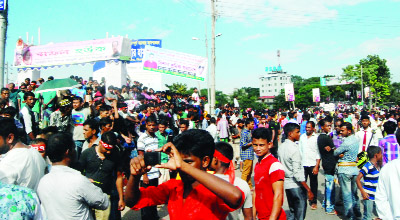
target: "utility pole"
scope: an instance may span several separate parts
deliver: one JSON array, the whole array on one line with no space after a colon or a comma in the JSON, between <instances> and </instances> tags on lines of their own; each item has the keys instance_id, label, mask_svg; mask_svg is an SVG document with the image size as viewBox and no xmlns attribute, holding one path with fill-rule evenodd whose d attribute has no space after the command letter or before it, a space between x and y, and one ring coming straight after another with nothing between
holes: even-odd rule
<instances>
[{"instance_id":1,"label":"utility pole","mask_svg":"<svg viewBox=\"0 0 400 220\"><path fill-rule=\"evenodd\" d=\"M5 65L5 71L4 69L5 75L4 73L5 77L5 85L7 85L9 80L9 69L8 62L6 62Z\"/></svg>"},{"instance_id":2,"label":"utility pole","mask_svg":"<svg viewBox=\"0 0 400 220\"><path fill-rule=\"evenodd\" d=\"M3 88L4 86L4 69L5 51L6 36L7 28L7 9L8 11L7 2L9 1L3 1L4 3L4 10L2 11L0 11L0 88Z\"/></svg>"},{"instance_id":3,"label":"utility pole","mask_svg":"<svg viewBox=\"0 0 400 220\"><path fill-rule=\"evenodd\" d=\"M207 98L209 105L209 109L207 109L209 113L210 114L211 114L210 93L210 77L209 62L207 62ZM207 22L205 22L205 43L206 51L206 55L207 61L209 57L208 54L208 41L207 26Z\"/></svg>"},{"instance_id":4,"label":"utility pole","mask_svg":"<svg viewBox=\"0 0 400 220\"><path fill-rule=\"evenodd\" d=\"M363 68L361 64L361 96L363 105L364 107L364 95L363 80Z\"/></svg>"},{"instance_id":5,"label":"utility pole","mask_svg":"<svg viewBox=\"0 0 400 220\"><path fill-rule=\"evenodd\" d=\"M212 22L212 34L211 38L212 42L211 49L211 71L210 88L211 86L210 107L211 111L210 114L213 115L215 114L215 106L216 102L215 93L215 68L216 64L215 47L215 36L216 38L215 31L215 26L216 18L214 1L216 0L211 0Z\"/></svg>"}]
</instances>

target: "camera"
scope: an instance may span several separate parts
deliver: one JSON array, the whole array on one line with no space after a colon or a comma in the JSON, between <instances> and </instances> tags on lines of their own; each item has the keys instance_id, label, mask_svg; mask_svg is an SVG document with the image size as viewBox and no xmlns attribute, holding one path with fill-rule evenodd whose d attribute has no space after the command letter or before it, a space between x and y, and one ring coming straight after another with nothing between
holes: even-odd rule
<instances>
[{"instance_id":1,"label":"camera","mask_svg":"<svg viewBox=\"0 0 400 220\"><path fill-rule=\"evenodd\" d=\"M154 166L158 164L161 164L161 152L157 152L158 151L154 152L145 152L144 155L144 161L146 166Z\"/></svg>"}]
</instances>

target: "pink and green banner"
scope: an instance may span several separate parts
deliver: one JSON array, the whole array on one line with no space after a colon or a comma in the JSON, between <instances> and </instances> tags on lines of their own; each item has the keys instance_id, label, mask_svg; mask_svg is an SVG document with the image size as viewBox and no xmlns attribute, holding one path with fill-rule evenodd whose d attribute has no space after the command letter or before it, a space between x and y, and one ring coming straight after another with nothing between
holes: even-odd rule
<instances>
[{"instance_id":1,"label":"pink and green banner","mask_svg":"<svg viewBox=\"0 0 400 220\"><path fill-rule=\"evenodd\" d=\"M152 46L146 45L142 62L144 70L148 70L167 74L201 81L205 80L208 69L208 62L207 58L185 53L169 50Z\"/></svg>"},{"instance_id":2,"label":"pink and green banner","mask_svg":"<svg viewBox=\"0 0 400 220\"><path fill-rule=\"evenodd\" d=\"M130 60L130 50L131 42L129 39L121 37L113 37L115 38L110 38L95 40L75 42L70 42L51 44L36 46L26 46L21 49L21 47L17 47L15 51L15 66L20 67L37 67L58 65L82 63L105 60Z\"/></svg>"}]
</instances>

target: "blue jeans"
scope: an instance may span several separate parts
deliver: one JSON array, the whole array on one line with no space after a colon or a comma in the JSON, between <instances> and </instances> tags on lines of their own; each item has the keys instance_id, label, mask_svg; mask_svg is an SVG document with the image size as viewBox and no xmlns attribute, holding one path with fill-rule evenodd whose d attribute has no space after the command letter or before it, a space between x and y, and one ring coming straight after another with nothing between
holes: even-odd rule
<instances>
[{"instance_id":1,"label":"blue jeans","mask_svg":"<svg viewBox=\"0 0 400 220\"><path fill-rule=\"evenodd\" d=\"M83 143L84 141L77 140L73 141L75 142L75 148L77 155L77 159L79 160L82 150Z\"/></svg>"},{"instance_id":2,"label":"blue jeans","mask_svg":"<svg viewBox=\"0 0 400 220\"><path fill-rule=\"evenodd\" d=\"M307 205L307 195L306 191L302 186L301 188L297 188L287 189L285 191L286 194L289 207L289 212L287 218L289 220L302 220L304 219L306 215Z\"/></svg>"},{"instance_id":3,"label":"blue jeans","mask_svg":"<svg viewBox=\"0 0 400 220\"><path fill-rule=\"evenodd\" d=\"M344 215L349 219L353 219L362 217L361 216L360 207L360 203L359 198L357 192L357 187L356 183L357 175L349 175L341 173L339 173L338 176L339 181L344 205Z\"/></svg>"},{"instance_id":4,"label":"blue jeans","mask_svg":"<svg viewBox=\"0 0 400 220\"><path fill-rule=\"evenodd\" d=\"M324 207L326 212L331 212L335 210L335 188L334 175L325 174L325 197L323 203L323 207Z\"/></svg>"},{"instance_id":5,"label":"blue jeans","mask_svg":"<svg viewBox=\"0 0 400 220\"><path fill-rule=\"evenodd\" d=\"M372 200L362 200L363 206L364 207L363 220L369 220L373 219L373 213L375 209L376 211L376 205L374 201Z\"/></svg>"}]
</instances>

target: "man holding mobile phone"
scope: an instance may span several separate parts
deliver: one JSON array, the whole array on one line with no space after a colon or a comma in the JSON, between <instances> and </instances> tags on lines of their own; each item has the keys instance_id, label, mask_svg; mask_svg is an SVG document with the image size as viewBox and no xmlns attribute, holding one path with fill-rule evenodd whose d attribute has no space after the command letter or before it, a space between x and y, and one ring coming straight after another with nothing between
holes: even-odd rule
<instances>
[{"instance_id":1,"label":"man holding mobile phone","mask_svg":"<svg viewBox=\"0 0 400 220\"><path fill-rule=\"evenodd\" d=\"M146 131L138 137L137 145L138 155L144 156L145 152L152 152L158 149L158 138L155 133L157 129L157 119L153 116L149 116L151 117L146 118ZM143 175L140 182L141 187L158 186L158 179L160 176L159 169L152 166L151 170L144 174ZM141 213L142 219L151 220L155 219L157 220L159 219L156 206L149 206L141 209Z\"/></svg>"}]
</instances>

